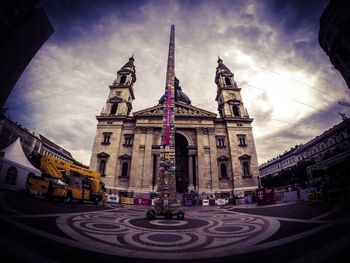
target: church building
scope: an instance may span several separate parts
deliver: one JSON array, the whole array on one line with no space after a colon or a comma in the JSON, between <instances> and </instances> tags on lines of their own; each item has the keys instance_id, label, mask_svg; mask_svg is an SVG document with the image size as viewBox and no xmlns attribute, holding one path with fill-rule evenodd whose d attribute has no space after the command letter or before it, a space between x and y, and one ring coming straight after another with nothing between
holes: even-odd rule
<instances>
[{"instance_id":1,"label":"church building","mask_svg":"<svg viewBox=\"0 0 350 263\"><path fill-rule=\"evenodd\" d=\"M251 124L253 119L249 117L240 93L241 89L236 82L233 74L220 57L217 62L215 81L217 92L215 99L218 106L218 114L193 106L188 96L183 92L178 79L175 79L175 118L176 132L175 136L176 162L176 186L177 192L182 193L192 190L209 194L222 193L228 193L242 195L254 191L258 186L258 178L259 174L256 150ZM163 107L165 100L164 94L160 99L157 106L145 109L132 113L132 105L135 98L134 88L136 81L136 73L133 56L119 71L113 84L109 86L110 92L100 115L96 117L98 122L90 163L90 169L99 171L108 190L123 191L131 191L135 193L144 194L157 190L157 178L159 173L160 149L163 120Z\"/></svg>"}]
</instances>

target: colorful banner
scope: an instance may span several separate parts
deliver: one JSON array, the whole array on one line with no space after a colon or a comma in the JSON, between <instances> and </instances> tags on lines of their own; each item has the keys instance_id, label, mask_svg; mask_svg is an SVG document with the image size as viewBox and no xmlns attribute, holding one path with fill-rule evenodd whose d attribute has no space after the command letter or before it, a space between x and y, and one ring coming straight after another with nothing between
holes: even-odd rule
<instances>
[{"instance_id":1,"label":"colorful banner","mask_svg":"<svg viewBox=\"0 0 350 263\"><path fill-rule=\"evenodd\" d=\"M121 197L121 202L120 200L121 204L126 204L133 205L134 203L134 198Z\"/></svg>"},{"instance_id":2,"label":"colorful banner","mask_svg":"<svg viewBox=\"0 0 350 263\"><path fill-rule=\"evenodd\" d=\"M151 206L152 204L152 200L150 199L139 198L135 198L134 200L134 204L136 205L140 205Z\"/></svg>"}]
</instances>

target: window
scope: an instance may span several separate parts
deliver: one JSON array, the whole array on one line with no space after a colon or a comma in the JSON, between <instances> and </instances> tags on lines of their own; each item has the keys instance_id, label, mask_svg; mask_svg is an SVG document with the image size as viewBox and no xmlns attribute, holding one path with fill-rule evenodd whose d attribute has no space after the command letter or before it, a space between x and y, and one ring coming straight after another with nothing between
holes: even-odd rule
<instances>
[{"instance_id":1,"label":"window","mask_svg":"<svg viewBox=\"0 0 350 263\"><path fill-rule=\"evenodd\" d=\"M111 110L110 114L116 114L118 107L118 103L114 103L111 108Z\"/></svg>"},{"instance_id":2,"label":"window","mask_svg":"<svg viewBox=\"0 0 350 263\"><path fill-rule=\"evenodd\" d=\"M106 161L107 160L100 160L99 169L99 173L102 175L100 176L105 176Z\"/></svg>"},{"instance_id":3,"label":"window","mask_svg":"<svg viewBox=\"0 0 350 263\"><path fill-rule=\"evenodd\" d=\"M237 135L238 140L239 142L238 146L241 147L245 147L247 146L246 141L246 136L244 135Z\"/></svg>"},{"instance_id":4,"label":"window","mask_svg":"<svg viewBox=\"0 0 350 263\"><path fill-rule=\"evenodd\" d=\"M128 175L128 163L126 162L124 162L122 166L122 175L120 176L124 177L127 177Z\"/></svg>"},{"instance_id":5,"label":"window","mask_svg":"<svg viewBox=\"0 0 350 263\"><path fill-rule=\"evenodd\" d=\"M245 154L245 155L239 157L240 161L241 161L242 171L242 177L251 177L250 170L250 164L251 156Z\"/></svg>"},{"instance_id":6,"label":"window","mask_svg":"<svg viewBox=\"0 0 350 263\"><path fill-rule=\"evenodd\" d=\"M232 85L231 81L229 77L225 77L225 84L228 85Z\"/></svg>"},{"instance_id":7,"label":"window","mask_svg":"<svg viewBox=\"0 0 350 263\"><path fill-rule=\"evenodd\" d=\"M98 170L102 177L106 176L106 168L108 159L110 155L104 152L101 152L97 154L98 162L99 166L98 164Z\"/></svg>"},{"instance_id":8,"label":"window","mask_svg":"<svg viewBox=\"0 0 350 263\"><path fill-rule=\"evenodd\" d=\"M243 161L243 176L246 177L250 177L249 166L249 161Z\"/></svg>"},{"instance_id":9,"label":"window","mask_svg":"<svg viewBox=\"0 0 350 263\"><path fill-rule=\"evenodd\" d=\"M133 135L131 134L125 134L124 137L124 145L122 146L128 147L133 145Z\"/></svg>"},{"instance_id":10,"label":"window","mask_svg":"<svg viewBox=\"0 0 350 263\"><path fill-rule=\"evenodd\" d=\"M131 156L130 156L126 154L119 156L120 165L119 166L119 170L118 174L119 174L118 178L129 178L129 169L131 161Z\"/></svg>"},{"instance_id":11,"label":"window","mask_svg":"<svg viewBox=\"0 0 350 263\"><path fill-rule=\"evenodd\" d=\"M232 108L234 117L235 116L236 117L240 117L239 109L237 105L233 105Z\"/></svg>"},{"instance_id":12,"label":"window","mask_svg":"<svg viewBox=\"0 0 350 263\"><path fill-rule=\"evenodd\" d=\"M217 137L216 139L216 143L218 148L224 148L225 146L225 137Z\"/></svg>"},{"instance_id":13,"label":"window","mask_svg":"<svg viewBox=\"0 0 350 263\"><path fill-rule=\"evenodd\" d=\"M108 132L104 132L103 135L104 136L103 141L101 144L104 145L108 145L110 144L110 140L111 136L112 133Z\"/></svg>"},{"instance_id":14,"label":"window","mask_svg":"<svg viewBox=\"0 0 350 263\"><path fill-rule=\"evenodd\" d=\"M227 168L225 163L222 163L220 166L220 172L221 178L227 178Z\"/></svg>"},{"instance_id":15,"label":"window","mask_svg":"<svg viewBox=\"0 0 350 263\"><path fill-rule=\"evenodd\" d=\"M14 185L16 184L17 176L17 171L16 167L12 166L8 168L5 180L6 184Z\"/></svg>"},{"instance_id":16,"label":"window","mask_svg":"<svg viewBox=\"0 0 350 263\"><path fill-rule=\"evenodd\" d=\"M125 75L121 76L120 83L120 84L124 84L126 81L126 77Z\"/></svg>"},{"instance_id":17,"label":"window","mask_svg":"<svg viewBox=\"0 0 350 263\"><path fill-rule=\"evenodd\" d=\"M333 139L332 138L328 140L327 143L328 147L332 146L334 143Z\"/></svg>"}]
</instances>

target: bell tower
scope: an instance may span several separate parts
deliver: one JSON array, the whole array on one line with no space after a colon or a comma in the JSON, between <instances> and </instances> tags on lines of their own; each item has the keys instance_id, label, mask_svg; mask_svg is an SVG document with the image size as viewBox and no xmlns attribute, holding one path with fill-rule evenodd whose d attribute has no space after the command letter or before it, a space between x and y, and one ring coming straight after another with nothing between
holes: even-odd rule
<instances>
[{"instance_id":1,"label":"bell tower","mask_svg":"<svg viewBox=\"0 0 350 263\"><path fill-rule=\"evenodd\" d=\"M117 72L117 77L114 81L112 85L109 86L110 90L106 104L102 110L101 115L129 116L132 109L132 102L135 98L134 93L133 86L136 81L136 70L134 64L134 60L133 56L128 59L130 60Z\"/></svg>"},{"instance_id":2,"label":"bell tower","mask_svg":"<svg viewBox=\"0 0 350 263\"><path fill-rule=\"evenodd\" d=\"M223 64L223 60L219 57L217 62L218 64L216 71L215 82L217 86L217 91L216 100L218 104L218 109L220 117L224 119L230 118L244 118L249 117L248 113L244 106L240 92L241 90L234 79L234 74Z\"/></svg>"}]
</instances>

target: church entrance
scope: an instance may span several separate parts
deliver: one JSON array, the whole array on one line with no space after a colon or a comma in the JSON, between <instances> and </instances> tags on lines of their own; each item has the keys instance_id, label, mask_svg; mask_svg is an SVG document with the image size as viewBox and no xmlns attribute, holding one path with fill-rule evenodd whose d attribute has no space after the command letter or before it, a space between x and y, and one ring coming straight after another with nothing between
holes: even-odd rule
<instances>
[{"instance_id":1,"label":"church entrance","mask_svg":"<svg viewBox=\"0 0 350 263\"><path fill-rule=\"evenodd\" d=\"M176 188L178 193L183 193L187 191L189 183L188 168L188 151L187 149L188 143L186 139L183 135L176 133L175 137L176 151L176 156L175 154L176 162Z\"/></svg>"}]
</instances>

